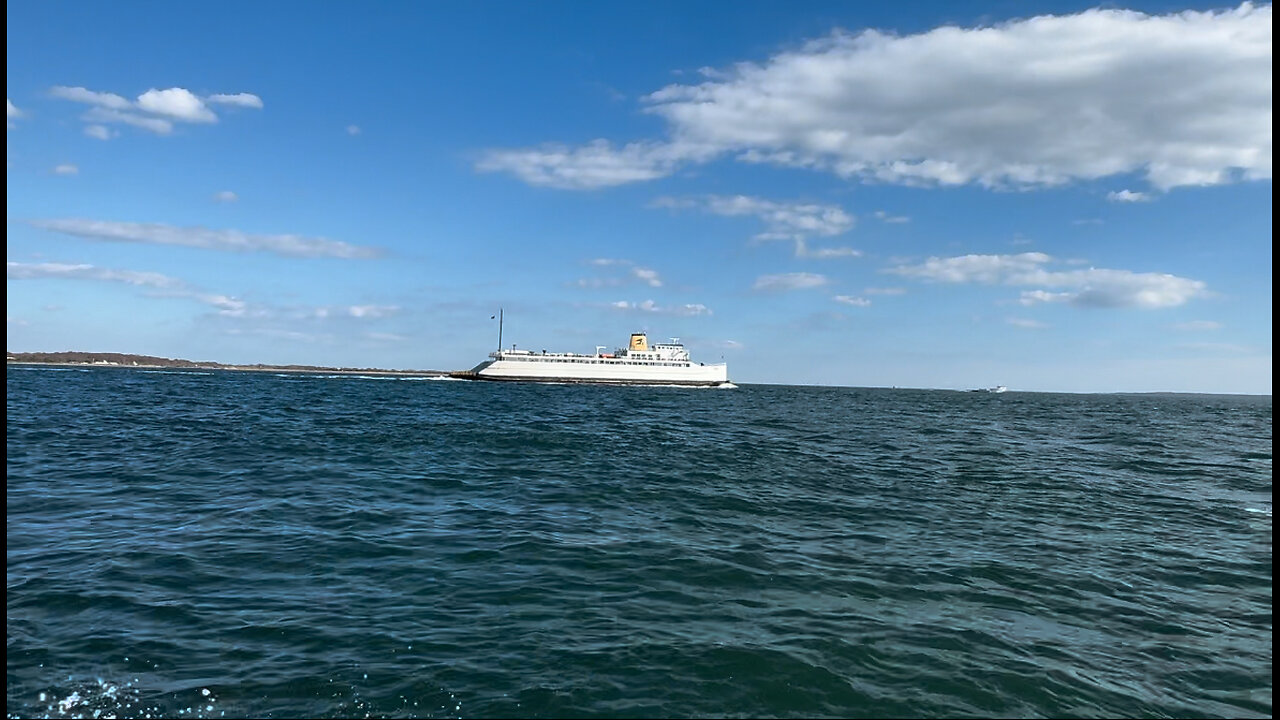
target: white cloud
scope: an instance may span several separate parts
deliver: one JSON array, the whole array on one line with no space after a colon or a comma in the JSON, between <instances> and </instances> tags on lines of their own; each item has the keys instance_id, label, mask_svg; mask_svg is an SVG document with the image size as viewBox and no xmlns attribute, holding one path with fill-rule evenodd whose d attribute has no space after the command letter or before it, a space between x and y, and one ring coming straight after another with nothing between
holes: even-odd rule
<instances>
[{"instance_id":1,"label":"white cloud","mask_svg":"<svg viewBox=\"0 0 1280 720\"><path fill-rule=\"evenodd\" d=\"M111 139L116 135L115 131L103 125L87 125L84 129L84 134L90 137L106 141Z\"/></svg>"},{"instance_id":2,"label":"white cloud","mask_svg":"<svg viewBox=\"0 0 1280 720\"><path fill-rule=\"evenodd\" d=\"M803 258L825 259L847 257L860 257L863 253L858 250L846 247L826 248L811 249L804 239L797 238L794 242L795 252L795 256Z\"/></svg>"},{"instance_id":3,"label":"white cloud","mask_svg":"<svg viewBox=\"0 0 1280 720\"><path fill-rule=\"evenodd\" d=\"M137 105L140 109L155 114L171 117L181 121L197 123L212 123L217 121L217 117L200 98L184 88L171 88L163 90L152 88L138 97Z\"/></svg>"},{"instance_id":4,"label":"white cloud","mask_svg":"<svg viewBox=\"0 0 1280 720\"><path fill-rule=\"evenodd\" d=\"M192 286L181 280L158 273L97 267L89 264L39 263L24 263L9 261L7 271L9 280L32 279L67 279L122 283L148 289L147 296L163 298L180 298L194 301L212 307L218 316L261 322L327 321L351 318L361 322L389 317L399 312L401 308L391 305L361 305L326 307L286 307L252 304L230 295L212 292ZM45 310L59 310L61 306L47 306ZM383 339L393 339L391 335L385 333ZM255 333L262 328L248 330Z\"/></svg>"},{"instance_id":5,"label":"white cloud","mask_svg":"<svg viewBox=\"0 0 1280 720\"><path fill-rule=\"evenodd\" d=\"M910 218L906 216L893 216L882 210L877 210L874 214L875 217L885 223L890 224L900 224L909 222Z\"/></svg>"},{"instance_id":6,"label":"white cloud","mask_svg":"<svg viewBox=\"0 0 1280 720\"><path fill-rule=\"evenodd\" d=\"M234 94L217 94L211 95L206 98L207 103L221 104L260 109L264 107L263 102L259 96L248 93L238 93Z\"/></svg>"},{"instance_id":7,"label":"white cloud","mask_svg":"<svg viewBox=\"0 0 1280 720\"><path fill-rule=\"evenodd\" d=\"M14 129L16 126L15 120L22 117L23 113L12 103L11 99L7 99L7 129Z\"/></svg>"},{"instance_id":8,"label":"white cloud","mask_svg":"<svg viewBox=\"0 0 1280 720\"><path fill-rule=\"evenodd\" d=\"M124 97L111 93L95 92L82 87L55 86L49 91L53 97L118 110L126 110L132 108L132 103Z\"/></svg>"},{"instance_id":9,"label":"white cloud","mask_svg":"<svg viewBox=\"0 0 1280 720\"><path fill-rule=\"evenodd\" d=\"M1151 199L1148 194L1142 192L1125 189L1120 191L1108 193L1107 198L1109 201L1126 203L1145 202Z\"/></svg>"},{"instance_id":10,"label":"white cloud","mask_svg":"<svg viewBox=\"0 0 1280 720\"><path fill-rule=\"evenodd\" d=\"M656 271L648 268L638 267L634 267L630 270L636 278L652 287L660 287L664 284Z\"/></svg>"},{"instance_id":11,"label":"white cloud","mask_svg":"<svg viewBox=\"0 0 1280 720\"><path fill-rule=\"evenodd\" d=\"M218 314L230 317L243 317L250 313L248 303L229 296L217 294L192 293L187 295L218 309Z\"/></svg>"},{"instance_id":12,"label":"white cloud","mask_svg":"<svg viewBox=\"0 0 1280 720\"><path fill-rule=\"evenodd\" d=\"M1221 329L1221 324L1213 321L1198 320L1175 324L1173 327L1178 330L1187 331L1211 331Z\"/></svg>"},{"instance_id":13,"label":"white cloud","mask_svg":"<svg viewBox=\"0 0 1280 720\"><path fill-rule=\"evenodd\" d=\"M346 127L346 131L348 134L353 136L361 134L362 131L361 128L353 124Z\"/></svg>"},{"instance_id":14,"label":"white cloud","mask_svg":"<svg viewBox=\"0 0 1280 720\"><path fill-rule=\"evenodd\" d=\"M753 285L753 289L763 291L784 291L813 288L828 284L829 280L825 275L803 272L765 275L758 277Z\"/></svg>"},{"instance_id":15,"label":"white cloud","mask_svg":"<svg viewBox=\"0 0 1280 720\"><path fill-rule=\"evenodd\" d=\"M214 194L214 200L225 203L230 203L238 201L238 196L235 192L227 190L223 191L220 191Z\"/></svg>"},{"instance_id":16,"label":"white cloud","mask_svg":"<svg viewBox=\"0 0 1280 720\"><path fill-rule=\"evenodd\" d=\"M837 206L794 202L779 202L756 197L738 195L734 196L708 196L697 198L659 198L653 202L653 207L680 208L697 208L720 216L750 216L758 218L764 225L764 230L753 237L760 241L789 241L794 243L796 257L814 258L856 257L861 255L860 251L845 247L816 249L810 249L806 239L812 236L829 237L847 232L854 226L856 218Z\"/></svg>"},{"instance_id":17,"label":"white cloud","mask_svg":"<svg viewBox=\"0 0 1280 720\"><path fill-rule=\"evenodd\" d=\"M235 230L214 230L197 227L179 227L161 224L103 221L71 218L29 221L35 227L89 239L180 246L238 252L268 252L290 257L331 257L352 259L375 257L381 253L376 249L323 238L294 235L270 235L250 234Z\"/></svg>"},{"instance_id":18,"label":"white cloud","mask_svg":"<svg viewBox=\"0 0 1280 720\"><path fill-rule=\"evenodd\" d=\"M759 62L742 62L711 74L700 84L674 84L647 95L647 111L667 121L667 141L643 140L618 146L601 139L579 147L559 145L489 151L477 167L512 173L530 184L581 189L653 179L671 174L682 165L729 154L739 160L829 171L850 179L924 186L974 184L990 187L1042 187L1137 172L1156 189L1272 178L1272 7L1245 3L1233 10L1150 15L1128 10L1093 9L1071 15L1044 15L981 28L942 27L903 37L870 29L856 34L838 32Z\"/></svg>"},{"instance_id":19,"label":"white cloud","mask_svg":"<svg viewBox=\"0 0 1280 720\"><path fill-rule=\"evenodd\" d=\"M7 261L7 278L12 279L83 279L123 283L132 285L167 290L183 288L185 283L177 279L157 273L103 268L87 264L41 263L23 263Z\"/></svg>"},{"instance_id":20,"label":"white cloud","mask_svg":"<svg viewBox=\"0 0 1280 720\"><path fill-rule=\"evenodd\" d=\"M401 309L397 306L361 305L346 307L346 314L352 317L359 318L377 319L387 317L394 314Z\"/></svg>"},{"instance_id":21,"label":"white cloud","mask_svg":"<svg viewBox=\"0 0 1280 720\"><path fill-rule=\"evenodd\" d=\"M1044 289L1022 291L1019 302L1025 305L1053 302L1062 302L1084 307L1133 307L1152 309L1178 306L1208 293L1203 282L1162 273L1139 273L1123 270L1093 268L1051 272L1043 267L1054 260L1044 253L1029 252L1016 255L969 255L947 258L933 257L918 265L906 265L888 269L892 273L937 282L1016 285L1058 289L1065 288L1056 292Z\"/></svg>"},{"instance_id":22,"label":"white cloud","mask_svg":"<svg viewBox=\"0 0 1280 720\"><path fill-rule=\"evenodd\" d=\"M54 279L85 280L118 283L152 289L153 295L161 297L174 297L190 299L216 308L220 316L242 317L248 314L248 306L244 301L225 295L208 293L192 288L179 279L158 273L97 267L89 264L37 263L21 263L9 261L7 265L7 279Z\"/></svg>"},{"instance_id":23,"label":"white cloud","mask_svg":"<svg viewBox=\"0 0 1280 720\"><path fill-rule=\"evenodd\" d=\"M1044 323L1031 319L1014 317L1010 317L1005 319L1007 324L1026 329L1042 329L1047 327Z\"/></svg>"},{"instance_id":24,"label":"white cloud","mask_svg":"<svg viewBox=\"0 0 1280 720\"><path fill-rule=\"evenodd\" d=\"M206 103L255 108L263 108L260 97L249 93L217 94L202 98L183 88L175 87L162 90L153 88L140 95L135 102L113 93L99 92L80 87L55 86L49 91L53 97L91 105L90 109L82 116L82 120L99 128L107 124L127 124L163 135L172 133L174 121L194 123L215 123L219 118ZM90 127L85 132L91 136L106 140L105 129Z\"/></svg>"},{"instance_id":25,"label":"white cloud","mask_svg":"<svg viewBox=\"0 0 1280 720\"><path fill-rule=\"evenodd\" d=\"M872 301L865 298L846 295L837 295L832 298L835 302L858 307L871 307Z\"/></svg>"},{"instance_id":26,"label":"white cloud","mask_svg":"<svg viewBox=\"0 0 1280 720\"><path fill-rule=\"evenodd\" d=\"M1033 272L1042 265L1051 261L1051 257L1043 253L1029 252L1016 255L969 255L947 258L931 257L919 266L902 266L889 271L905 276L944 282L992 284L1002 282L1009 277L1019 277Z\"/></svg>"},{"instance_id":27,"label":"white cloud","mask_svg":"<svg viewBox=\"0 0 1280 720\"><path fill-rule=\"evenodd\" d=\"M52 173L60 175L74 175L78 174L79 170L78 166L68 163L58 165L53 168Z\"/></svg>"},{"instance_id":28,"label":"white cloud","mask_svg":"<svg viewBox=\"0 0 1280 720\"><path fill-rule=\"evenodd\" d=\"M620 301L610 303L609 307L617 310L649 312L650 313L689 316L711 315L713 311L704 304L688 304L669 306L661 306L651 299L642 302Z\"/></svg>"},{"instance_id":29,"label":"white cloud","mask_svg":"<svg viewBox=\"0 0 1280 720\"><path fill-rule=\"evenodd\" d=\"M165 119L146 116L131 112L124 112L109 108L99 107L93 107L81 117L83 121L91 123L125 124L141 128L160 135L166 135L173 131L173 123Z\"/></svg>"},{"instance_id":30,"label":"white cloud","mask_svg":"<svg viewBox=\"0 0 1280 720\"><path fill-rule=\"evenodd\" d=\"M672 173L679 162L694 158L709 158L713 152L677 143L640 142L628 144L616 149L606 140L600 139L576 148L550 143L535 148L487 151L476 165L477 170L484 172L509 172L531 185L567 189L595 189L664 177Z\"/></svg>"},{"instance_id":31,"label":"white cloud","mask_svg":"<svg viewBox=\"0 0 1280 720\"><path fill-rule=\"evenodd\" d=\"M610 287L622 285L629 281L638 281L653 287L663 287L663 282L659 273L653 269L636 265L633 261L625 259L609 258L597 258L586 261L588 265L604 268L610 267L625 268L629 277L625 278L616 276L587 278L577 280L574 284L580 287L591 288Z\"/></svg>"}]
</instances>

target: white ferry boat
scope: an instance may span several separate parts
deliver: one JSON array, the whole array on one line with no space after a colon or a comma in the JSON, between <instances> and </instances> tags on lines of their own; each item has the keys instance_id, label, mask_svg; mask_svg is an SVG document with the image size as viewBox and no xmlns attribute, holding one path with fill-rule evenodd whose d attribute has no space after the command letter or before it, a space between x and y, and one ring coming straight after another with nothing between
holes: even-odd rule
<instances>
[{"instance_id":1,"label":"white ferry boat","mask_svg":"<svg viewBox=\"0 0 1280 720\"><path fill-rule=\"evenodd\" d=\"M597 346L595 354L553 353L513 349L491 352L488 359L469 371L451 373L452 378L479 380L572 383L720 386L728 384L727 363L707 364L692 361L688 352L678 339L649 346L646 333L632 333L628 348L606 353L603 346Z\"/></svg>"}]
</instances>

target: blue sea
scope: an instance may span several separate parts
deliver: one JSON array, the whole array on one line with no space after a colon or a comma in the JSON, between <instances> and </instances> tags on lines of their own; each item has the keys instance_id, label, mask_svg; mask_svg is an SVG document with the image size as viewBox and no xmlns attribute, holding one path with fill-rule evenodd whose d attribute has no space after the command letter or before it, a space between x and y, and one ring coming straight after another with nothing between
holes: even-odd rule
<instances>
[{"instance_id":1,"label":"blue sea","mask_svg":"<svg viewBox=\"0 0 1280 720\"><path fill-rule=\"evenodd\" d=\"M654 717L1272 717L1272 400L1270 396L998 394L921 390L744 385L735 389L529 385L339 375L12 366L7 368L7 717Z\"/></svg>"}]
</instances>

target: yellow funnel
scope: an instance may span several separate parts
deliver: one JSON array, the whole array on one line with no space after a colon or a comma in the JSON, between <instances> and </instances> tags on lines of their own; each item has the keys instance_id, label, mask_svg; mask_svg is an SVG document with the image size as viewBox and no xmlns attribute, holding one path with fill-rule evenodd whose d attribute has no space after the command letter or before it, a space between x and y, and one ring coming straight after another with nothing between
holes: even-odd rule
<instances>
[{"instance_id":1,"label":"yellow funnel","mask_svg":"<svg viewBox=\"0 0 1280 720\"><path fill-rule=\"evenodd\" d=\"M648 351L647 338L644 333L633 333L631 336L629 349L632 351L638 351L643 352Z\"/></svg>"}]
</instances>

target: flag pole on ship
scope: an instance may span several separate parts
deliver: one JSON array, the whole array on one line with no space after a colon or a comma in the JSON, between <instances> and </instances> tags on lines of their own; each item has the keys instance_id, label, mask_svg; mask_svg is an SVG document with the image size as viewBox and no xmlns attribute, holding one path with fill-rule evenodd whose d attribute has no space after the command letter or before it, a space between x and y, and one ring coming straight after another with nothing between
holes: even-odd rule
<instances>
[{"instance_id":1,"label":"flag pole on ship","mask_svg":"<svg viewBox=\"0 0 1280 720\"><path fill-rule=\"evenodd\" d=\"M503 310L501 307L498 316L499 322L498 351L501 352L502 348L502 339L503 317Z\"/></svg>"}]
</instances>

